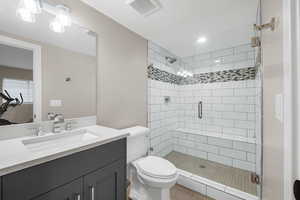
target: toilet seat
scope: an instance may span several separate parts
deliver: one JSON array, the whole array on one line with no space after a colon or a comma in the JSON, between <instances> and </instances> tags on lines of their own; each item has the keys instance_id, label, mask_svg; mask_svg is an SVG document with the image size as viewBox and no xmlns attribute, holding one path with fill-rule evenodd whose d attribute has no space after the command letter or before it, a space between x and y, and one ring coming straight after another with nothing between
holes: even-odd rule
<instances>
[{"instance_id":1,"label":"toilet seat","mask_svg":"<svg viewBox=\"0 0 300 200\"><path fill-rule=\"evenodd\" d=\"M138 170L141 174L150 178L159 179L168 179L166 180L174 179L176 176L177 178L177 169L172 163L165 159L159 157L153 156L147 156L149 157L142 158L137 161L136 162L135 164Z\"/></svg>"}]
</instances>

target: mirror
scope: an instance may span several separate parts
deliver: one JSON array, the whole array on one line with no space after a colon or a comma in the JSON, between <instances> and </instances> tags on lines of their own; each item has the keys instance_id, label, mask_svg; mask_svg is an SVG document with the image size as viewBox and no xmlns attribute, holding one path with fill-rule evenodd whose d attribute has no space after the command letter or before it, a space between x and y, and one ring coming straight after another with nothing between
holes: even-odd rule
<instances>
[{"instance_id":1,"label":"mirror","mask_svg":"<svg viewBox=\"0 0 300 200\"><path fill-rule=\"evenodd\" d=\"M35 122L48 120L48 113L63 114L66 119L92 116L96 116L96 79L97 65L96 46L97 38L96 34L73 20L71 25L60 26L56 22L58 14L61 11L59 6L49 4L43 1L41 11L37 14L30 16L33 18L26 18L26 15L21 15L17 12L20 7L20 0L0 1L0 115L0 126L7 125ZM66 6L63 11L68 11Z\"/></svg>"}]
</instances>

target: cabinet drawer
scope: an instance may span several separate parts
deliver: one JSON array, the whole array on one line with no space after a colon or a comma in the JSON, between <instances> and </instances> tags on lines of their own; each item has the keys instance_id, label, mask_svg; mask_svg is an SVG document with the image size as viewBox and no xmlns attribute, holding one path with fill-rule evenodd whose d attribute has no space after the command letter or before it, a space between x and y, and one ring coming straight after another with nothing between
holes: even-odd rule
<instances>
[{"instance_id":1,"label":"cabinet drawer","mask_svg":"<svg viewBox=\"0 0 300 200\"><path fill-rule=\"evenodd\" d=\"M74 180L100 168L104 167L111 163L120 159L126 159L126 139L123 139L84 151L39 165L16 172L2 177L3 200L28 200L50 191L51 190Z\"/></svg>"},{"instance_id":2,"label":"cabinet drawer","mask_svg":"<svg viewBox=\"0 0 300 200\"><path fill-rule=\"evenodd\" d=\"M82 178L79 179L74 181L70 183L53 190L36 198L32 199L35 200L81 200L83 196L83 192L82 190L83 186L83 182Z\"/></svg>"}]
</instances>

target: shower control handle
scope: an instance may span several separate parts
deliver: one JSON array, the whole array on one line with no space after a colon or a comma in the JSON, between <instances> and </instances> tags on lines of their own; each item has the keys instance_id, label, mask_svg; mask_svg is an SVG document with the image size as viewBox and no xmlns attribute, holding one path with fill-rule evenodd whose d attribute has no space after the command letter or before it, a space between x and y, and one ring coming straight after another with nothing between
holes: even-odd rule
<instances>
[{"instance_id":1,"label":"shower control handle","mask_svg":"<svg viewBox=\"0 0 300 200\"><path fill-rule=\"evenodd\" d=\"M203 114L202 111L203 104L201 100L198 104L198 118L201 119L202 119Z\"/></svg>"}]
</instances>

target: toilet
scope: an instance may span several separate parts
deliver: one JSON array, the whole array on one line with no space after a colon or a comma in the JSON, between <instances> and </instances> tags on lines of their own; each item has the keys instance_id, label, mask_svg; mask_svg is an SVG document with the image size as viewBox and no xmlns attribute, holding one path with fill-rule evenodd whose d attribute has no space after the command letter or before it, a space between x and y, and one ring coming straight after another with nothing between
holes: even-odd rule
<instances>
[{"instance_id":1,"label":"toilet","mask_svg":"<svg viewBox=\"0 0 300 200\"><path fill-rule=\"evenodd\" d=\"M148 156L149 142L149 137L150 129L143 127L131 127L133 128L123 129L126 132L130 134L127 139L127 167L128 165L127 174L128 178L131 182L130 198L133 200L170 200L170 188L176 184L178 178L178 174L177 169L173 164L165 159L159 157L153 156Z\"/></svg>"}]
</instances>

